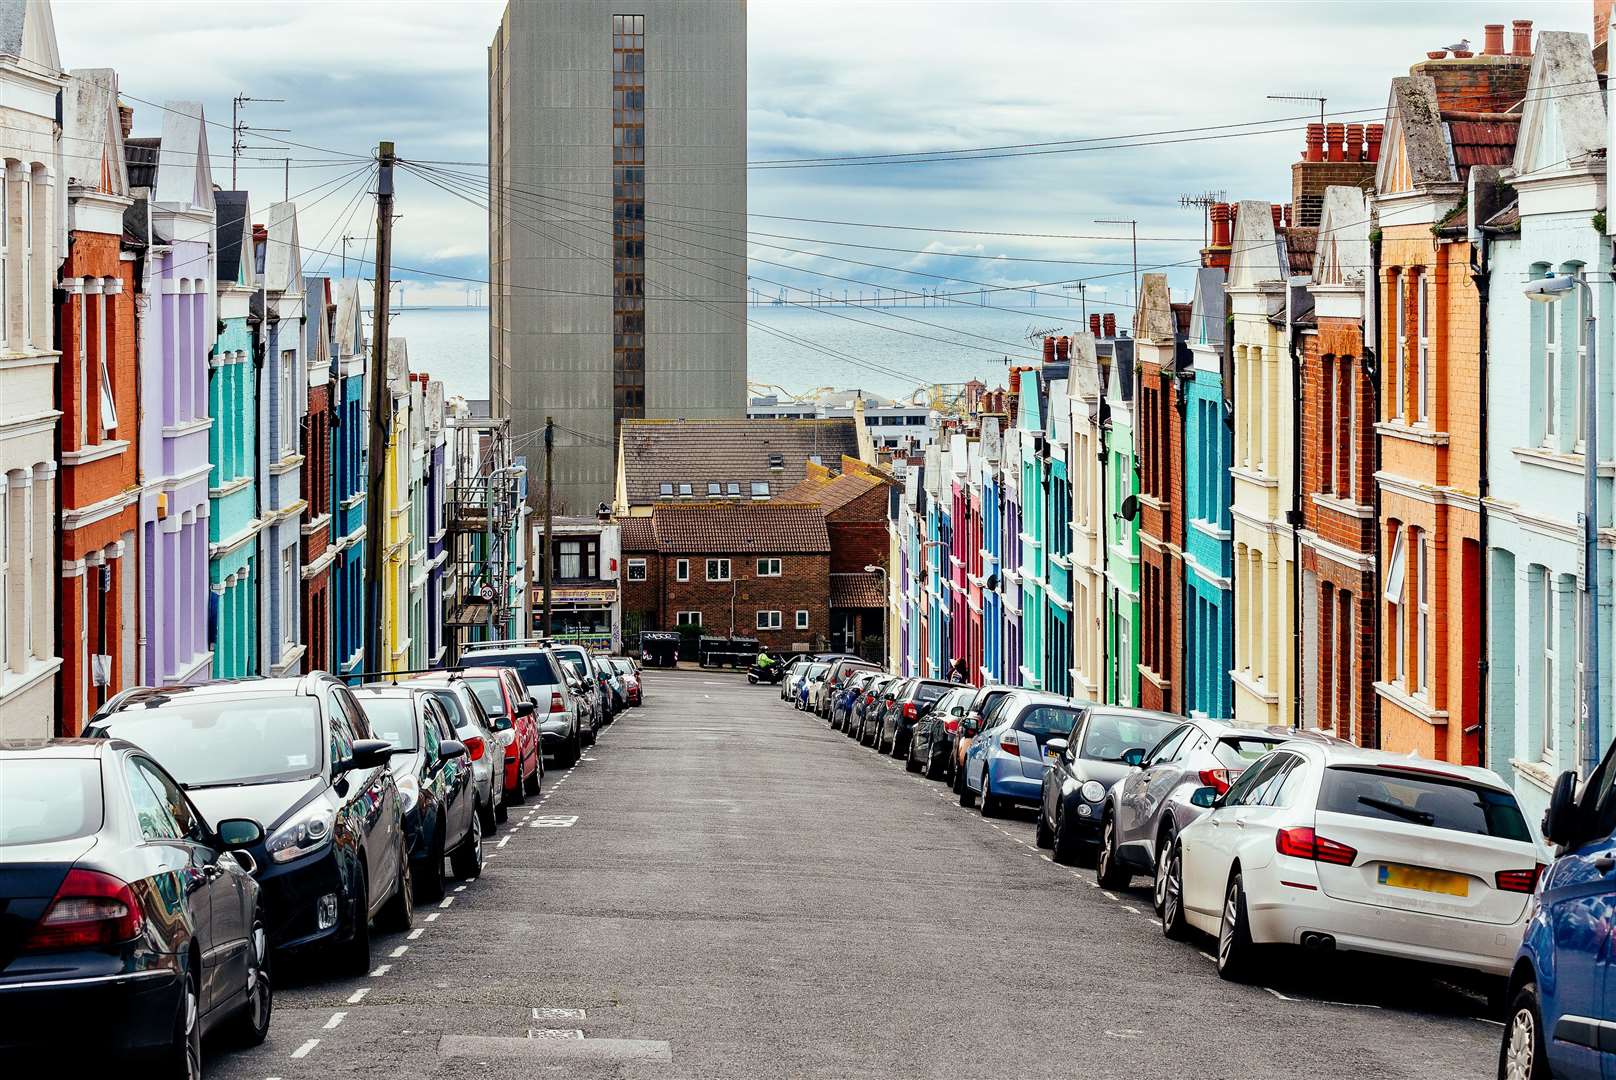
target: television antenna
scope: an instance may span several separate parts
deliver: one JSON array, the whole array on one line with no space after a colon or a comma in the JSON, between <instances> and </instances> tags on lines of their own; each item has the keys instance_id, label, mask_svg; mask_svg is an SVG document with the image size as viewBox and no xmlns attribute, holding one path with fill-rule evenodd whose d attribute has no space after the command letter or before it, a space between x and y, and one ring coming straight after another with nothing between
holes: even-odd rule
<instances>
[{"instance_id":1,"label":"television antenna","mask_svg":"<svg viewBox=\"0 0 1616 1080\"><path fill-rule=\"evenodd\" d=\"M1203 248L1209 244L1209 209L1211 205L1228 202L1226 191L1218 191L1207 191L1197 195L1181 195L1179 199L1180 206L1185 208L1196 207L1200 208L1203 218Z\"/></svg>"},{"instance_id":2,"label":"television antenna","mask_svg":"<svg viewBox=\"0 0 1616 1080\"><path fill-rule=\"evenodd\" d=\"M1317 94L1297 93L1299 94L1271 94L1266 96L1267 100L1303 102L1317 102L1319 106L1319 123L1325 123L1325 107L1328 97Z\"/></svg>"}]
</instances>

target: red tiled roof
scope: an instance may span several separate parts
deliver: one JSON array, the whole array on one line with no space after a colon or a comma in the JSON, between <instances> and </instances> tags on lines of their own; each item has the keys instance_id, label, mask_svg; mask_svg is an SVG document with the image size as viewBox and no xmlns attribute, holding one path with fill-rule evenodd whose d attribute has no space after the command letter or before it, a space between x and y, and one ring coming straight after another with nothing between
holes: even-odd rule
<instances>
[{"instance_id":1,"label":"red tiled roof","mask_svg":"<svg viewBox=\"0 0 1616 1080\"><path fill-rule=\"evenodd\" d=\"M880 576L872 573L831 573L830 578L830 608L882 608L886 606L886 597Z\"/></svg>"},{"instance_id":2,"label":"red tiled roof","mask_svg":"<svg viewBox=\"0 0 1616 1080\"><path fill-rule=\"evenodd\" d=\"M823 510L813 506L771 503L658 504L651 515L658 550L664 553L829 553L830 543Z\"/></svg>"},{"instance_id":3,"label":"red tiled roof","mask_svg":"<svg viewBox=\"0 0 1616 1080\"><path fill-rule=\"evenodd\" d=\"M883 484L877 477L866 474L845 473L823 479L808 478L778 497L780 502L808 504L820 507L828 514L833 513Z\"/></svg>"},{"instance_id":4,"label":"red tiled roof","mask_svg":"<svg viewBox=\"0 0 1616 1080\"><path fill-rule=\"evenodd\" d=\"M1513 162L1515 144L1519 133L1519 117L1499 118L1484 120L1453 120L1448 122L1454 161L1461 180L1466 179L1470 168L1477 165L1508 166Z\"/></svg>"},{"instance_id":5,"label":"red tiled roof","mask_svg":"<svg viewBox=\"0 0 1616 1080\"><path fill-rule=\"evenodd\" d=\"M656 539L651 517L627 517L619 519L621 534L621 547L623 551L645 552L657 550Z\"/></svg>"}]
</instances>

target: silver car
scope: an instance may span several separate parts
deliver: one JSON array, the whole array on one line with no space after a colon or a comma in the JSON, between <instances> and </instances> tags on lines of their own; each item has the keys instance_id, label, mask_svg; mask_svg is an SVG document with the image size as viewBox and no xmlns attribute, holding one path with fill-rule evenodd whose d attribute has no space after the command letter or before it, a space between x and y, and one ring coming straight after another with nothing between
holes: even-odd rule
<instances>
[{"instance_id":1,"label":"silver car","mask_svg":"<svg viewBox=\"0 0 1616 1080\"><path fill-rule=\"evenodd\" d=\"M457 739L466 745L473 773L472 785L484 836L494 835L499 824L507 819L508 810L504 802L504 774L505 750L514 738L514 731L507 726L504 731L489 717L471 688L453 673L445 679L426 678L410 681L410 685L419 687L441 705L455 730Z\"/></svg>"},{"instance_id":2,"label":"silver car","mask_svg":"<svg viewBox=\"0 0 1616 1080\"><path fill-rule=\"evenodd\" d=\"M1183 828L1207 812L1191 800L1199 788L1212 787L1222 794L1247 767L1296 732L1286 728L1243 728L1215 719L1190 719L1171 729L1137 761L1127 775L1110 787L1102 813L1095 878L1106 889L1126 886L1134 874L1146 874L1156 878L1159 906L1162 880L1157 871L1159 857Z\"/></svg>"}]
</instances>

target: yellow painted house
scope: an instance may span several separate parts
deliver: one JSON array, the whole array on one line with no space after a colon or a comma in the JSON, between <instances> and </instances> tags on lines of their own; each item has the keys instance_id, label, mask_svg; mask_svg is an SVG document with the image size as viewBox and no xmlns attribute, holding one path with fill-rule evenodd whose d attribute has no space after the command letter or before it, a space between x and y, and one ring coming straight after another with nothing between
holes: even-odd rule
<instances>
[{"instance_id":1,"label":"yellow painted house","mask_svg":"<svg viewBox=\"0 0 1616 1080\"><path fill-rule=\"evenodd\" d=\"M411 438L412 427L410 381L406 341L400 337L389 340L387 375L393 411L385 452L384 482L384 558L381 637L383 652L375 668L380 671L397 671L407 668L412 643L410 629L410 573L412 469Z\"/></svg>"}]
</instances>

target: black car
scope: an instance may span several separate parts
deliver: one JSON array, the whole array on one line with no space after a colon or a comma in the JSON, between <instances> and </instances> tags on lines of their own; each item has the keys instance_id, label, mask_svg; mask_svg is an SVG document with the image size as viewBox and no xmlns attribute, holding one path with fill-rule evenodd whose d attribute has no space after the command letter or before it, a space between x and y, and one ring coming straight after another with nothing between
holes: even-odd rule
<instances>
[{"instance_id":1,"label":"black car","mask_svg":"<svg viewBox=\"0 0 1616 1080\"><path fill-rule=\"evenodd\" d=\"M269 941L279 949L318 947L350 975L369 971L370 921L375 917L390 929L407 929L413 920L413 900L402 809L389 764L391 744L374 738L368 720L349 689L329 675L318 673L297 678L251 679L194 686L134 687L115 696L95 715L86 731L88 737L124 739L142 747L176 778L202 812L212 818L250 818L264 823L266 836L246 848L256 865Z\"/></svg>"},{"instance_id":2,"label":"black car","mask_svg":"<svg viewBox=\"0 0 1616 1080\"><path fill-rule=\"evenodd\" d=\"M879 715L879 729L876 735L877 747L899 758L907 756L915 728L921 717L938 701L959 685L937 680L909 679L890 689L891 697L886 707Z\"/></svg>"},{"instance_id":3,"label":"black car","mask_svg":"<svg viewBox=\"0 0 1616 1080\"><path fill-rule=\"evenodd\" d=\"M1052 845L1054 860L1067 864L1092 855L1098 843L1106 796L1113 784L1127 776L1145 756L1182 718L1163 713L1106 705L1087 706L1078 716L1066 738L1051 737L1044 743L1047 762L1040 793L1038 836Z\"/></svg>"},{"instance_id":4,"label":"black car","mask_svg":"<svg viewBox=\"0 0 1616 1080\"><path fill-rule=\"evenodd\" d=\"M879 674L862 685L862 690L850 703L848 711L847 728L854 738L862 744L868 745L872 743L877 724L876 711L885 707L885 697L895 683L899 681L898 677L885 674Z\"/></svg>"},{"instance_id":5,"label":"black car","mask_svg":"<svg viewBox=\"0 0 1616 1080\"><path fill-rule=\"evenodd\" d=\"M482 826L471 781L473 772L464 744L460 742L442 706L426 689L384 684L361 687L354 692L371 723L373 733L394 746L390 764L404 810L404 827L409 846L416 900L434 903L443 897L445 884L443 861L449 856L457 878L476 877L483 867Z\"/></svg>"},{"instance_id":6,"label":"black car","mask_svg":"<svg viewBox=\"0 0 1616 1080\"><path fill-rule=\"evenodd\" d=\"M921 772L928 779L945 778L951 770L950 759L954 736L975 693L974 687L948 683L949 691L921 712L913 730L905 756L906 769L911 772Z\"/></svg>"},{"instance_id":7,"label":"black car","mask_svg":"<svg viewBox=\"0 0 1616 1080\"><path fill-rule=\"evenodd\" d=\"M239 853L261 845L264 831L257 821L238 818L207 821L168 772L141 749L125 741L64 739L0 743L0 1054L17 1076L45 1074L25 1067L21 1059L47 1055L53 1073L82 1053L155 1059L161 1075L200 1076L202 1037L226 1026L241 1043L263 1042L274 1006L268 945L251 858Z\"/></svg>"}]
</instances>

